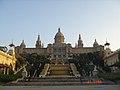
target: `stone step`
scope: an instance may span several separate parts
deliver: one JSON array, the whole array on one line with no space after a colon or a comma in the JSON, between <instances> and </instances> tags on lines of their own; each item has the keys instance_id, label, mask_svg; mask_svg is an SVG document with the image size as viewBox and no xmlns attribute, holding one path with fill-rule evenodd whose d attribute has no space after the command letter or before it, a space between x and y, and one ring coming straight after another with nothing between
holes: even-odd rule
<instances>
[{"instance_id":1,"label":"stone step","mask_svg":"<svg viewBox=\"0 0 120 90\"><path fill-rule=\"evenodd\" d=\"M50 76L55 75L53 76L60 75L71 75L68 73L58 73L54 72L50 74Z\"/></svg>"},{"instance_id":2,"label":"stone step","mask_svg":"<svg viewBox=\"0 0 120 90\"><path fill-rule=\"evenodd\" d=\"M12 84L9 85L20 86L55 86L68 85L81 85L81 82L20 82Z\"/></svg>"},{"instance_id":3,"label":"stone step","mask_svg":"<svg viewBox=\"0 0 120 90\"><path fill-rule=\"evenodd\" d=\"M104 80L102 80L102 83L98 83L94 81L92 80L100 80L101 79L97 79L93 78L95 79L83 78L81 79L77 77L71 76L62 76L64 77L60 76L61 77L56 76L52 77L54 76L50 76L42 78L39 77L33 78L32 77L30 81L25 80L23 81L19 81L16 83L17 82L13 82L6 85L13 86L11 85L18 86L61 86L65 85L63 86L68 85L73 85L71 86L78 85L102 85L100 84L104 85L103 84L109 85L107 84L113 84L115 83L108 82ZM89 82L87 81L91 80L93 81Z\"/></svg>"},{"instance_id":4,"label":"stone step","mask_svg":"<svg viewBox=\"0 0 120 90\"><path fill-rule=\"evenodd\" d=\"M69 70L69 68L67 67L51 67L50 70Z\"/></svg>"},{"instance_id":5,"label":"stone step","mask_svg":"<svg viewBox=\"0 0 120 90\"><path fill-rule=\"evenodd\" d=\"M42 79L32 79L29 81L34 82L80 82L80 79L44 79L40 78Z\"/></svg>"},{"instance_id":6,"label":"stone step","mask_svg":"<svg viewBox=\"0 0 120 90\"><path fill-rule=\"evenodd\" d=\"M104 81L101 83L95 83L81 82L82 81L78 82L22 82L12 83L8 83L5 85L10 86L72 86L85 85L114 85L115 83L108 81L104 80L106 81Z\"/></svg>"},{"instance_id":7,"label":"stone step","mask_svg":"<svg viewBox=\"0 0 120 90\"><path fill-rule=\"evenodd\" d=\"M50 75L69 75L69 71L50 71Z\"/></svg>"},{"instance_id":8,"label":"stone step","mask_svg":"<svg viewBox=\"0 0 120 90\"><path fill-rule=\"evenodd\" d=\"M56 65L52 64L49 66L54 67L69 67L69 64L61 65L63 64L58 64Z\"/></svg>"},{"instance_id":9,"label":"stone step","mask_svg":"<svg viewBox=\"0 0 120 90\"><path fill-rule=\"evenodd\" d=\"M59 75L70 75L69 70L69 65L67 64L64 65L60 64L56 65L52 64L50 67L50 76Z\"/></svg>"},{"instance_id":10,"label":"stone step","mask_svg":"<svg viewBox=\"0 0 120 90\"><path fill-rule=\"evenodd\" d=\"M56 76L67 75L71 75L68 73L57 73L59 74L55 73L51 73L53 74L50 74L50 76L55 76L58 75Z\"/></svg>"},{"instance_id":11,"label":"stone step","mask_svg":"<svg viewBox=\"0 0 120 90\"><path fill-rule=\"evenodd\" d=\"M81 85L80 78L77 78L73 76L68 76L62 75L64 76L61 75L59 76L49 76L42 78L39 77L31 78L30 81L25 80L19 81L16 83L12 83L9 85L20 86L54 86L69 85Z\"/></svg>"},{"instance_id":12,"label":"stone step","mask_svg":"<svg viewBox=\"0 0 120 90\"><path fill-rule=\"evenodd\" d=\"M47 76L42 78L40 77L35 77L31 79L80 79L80 78L73 76L66 75L62 75L60 76Z\"/></svg>"},{"instance_id":13,"label":"stone step","mask_svg":"<svg viewBox=\"0 0 120 90\"><path fill-rule=\"evenodd\" d=\"M34 82L42 82L40 83L45 82L50 82L48 83L58 82L80 82L80 78L70 77L66 77L68 76L64 77L66 76L60 77L62 76L58 77L59 76L49 77L50 76L43 78L33 78L29 81Z\"/></svg>"}]
</instances>

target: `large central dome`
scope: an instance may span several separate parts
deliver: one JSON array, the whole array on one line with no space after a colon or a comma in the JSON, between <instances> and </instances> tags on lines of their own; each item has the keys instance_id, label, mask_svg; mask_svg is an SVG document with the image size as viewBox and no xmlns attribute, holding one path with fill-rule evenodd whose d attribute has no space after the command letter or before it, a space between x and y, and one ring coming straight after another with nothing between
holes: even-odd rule
<instances>
[{"instance_id":1,"label":"large central dome","mask_svg":"<svg viewBox=\"0 0 120 90\"><path fill-rule=\"evenodd\" d=\"M61 33L60 28L58 28L58 32L56 34L54 40L55 38L55 43L64 43L64 35Z\"/></svg>"}]
</instances>

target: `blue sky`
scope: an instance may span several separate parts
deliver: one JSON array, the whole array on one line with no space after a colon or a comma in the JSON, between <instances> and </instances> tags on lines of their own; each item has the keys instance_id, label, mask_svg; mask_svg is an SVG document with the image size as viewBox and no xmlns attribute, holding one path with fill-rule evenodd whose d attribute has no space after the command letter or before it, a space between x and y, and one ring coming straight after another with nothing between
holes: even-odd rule
<instances>
[{"instance_id":1,"label":"blue sky","mask_svg":"<svg viewBox=\"0 0 120 90\"><path fill-rule=\"evenodd\" d=\"M64 34L66 43L71 43L73 47L78 40L78 36L79 32L82 36L82 39L85 47L92 47L95 39L96 38L99 44L104 45L106 41L106 37L109 43L111 43L110 48L113 50L119 49L120 43L120 0L0 0L0 45L4 45L7 46L13 41L16 46L20 44L23 39L24 39L27 46L28 47L34 47L38 34L40 34L41 40L44 44L46 47L48 43L53 43L54 41L54 37L59 27L61 28L61 32Z\"/></svg>"}]
</instances>

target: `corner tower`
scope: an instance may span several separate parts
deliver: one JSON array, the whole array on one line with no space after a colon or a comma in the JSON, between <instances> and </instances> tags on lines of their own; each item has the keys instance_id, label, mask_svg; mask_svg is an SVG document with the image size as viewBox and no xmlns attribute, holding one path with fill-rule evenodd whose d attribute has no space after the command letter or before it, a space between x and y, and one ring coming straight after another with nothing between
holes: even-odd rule
<instances>
[{"instance_id":1,"label":"corner tower","mask_svg":"<svg viewBox=\"0 0 120 90\"><path fill-rule=\"evenodd\" d=\"M79 33L78 45L78 47L83 47L83 42L81 38L81 35Z\"/></svg>"},{"instance_id":2,"label":"corner tower","mask_svg":"<svg viewBox=\"0 0 120 90\"><path fill-rule=\"evenodd\" d=\"M93 42L93 47L98 47L99 45L96 39L95 40L94 44Z\"/></svg>"},{"instance_id":3,"label":"corner tower","mask_svg":"<svg viewBox=\"0 0 120 90\"><path fill-rule=\"evenodd\" d=\"M107 42L107 39L105 45L104 43L105 47L105 56L107 56L112 53L112 52L109 46L111 44Z\"/></svg>"},{"instance_id":4,"label":"corner tower","mask_svg":"<svg viewBox=\"0 0 120 90\"><path fill-rule=\"evenodd\" d=\"M36 42L36 46L35 44L36 48L42 48L40 37L40 36L39 34Z\"/></svg>"},{"instance_id":5,"label":"corner tower","mask_svg":"<svg viewBox=\"0 0 120 90\"><path fill-rule=\"evenodd\" d=\"M20 45L20 48L26 48L26 46L24 41L23 39Z\"/></svg>"},{"instance_id":6,"label":"corner tower","mask_svg":"<svg viewBox=\"0 0 120 90\"><path fill-rule=\"evenodd\" d=\"M14 51L15 45L14 46L13 42L9 45L10 47L10 48L8 52L8 54L14 57L15 59L15 49Z\"/></svg>"}]
</instances>

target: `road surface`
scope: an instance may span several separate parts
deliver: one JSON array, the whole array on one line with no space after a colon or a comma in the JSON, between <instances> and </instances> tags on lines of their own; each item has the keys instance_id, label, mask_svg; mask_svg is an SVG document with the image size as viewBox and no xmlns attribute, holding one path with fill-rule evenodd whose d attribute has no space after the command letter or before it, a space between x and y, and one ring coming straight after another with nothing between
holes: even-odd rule
<instances>
[{"instance_id":1,"label":"road surface","mask_svg":"<svg viewBox=\"0 0 120 90\"><path fill-rule=\"evenodd\" d=\"M82 85L80 86L0 86L0 90L120 90L120 85Z\"/></svg>"}]
</instances>

